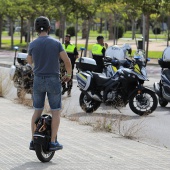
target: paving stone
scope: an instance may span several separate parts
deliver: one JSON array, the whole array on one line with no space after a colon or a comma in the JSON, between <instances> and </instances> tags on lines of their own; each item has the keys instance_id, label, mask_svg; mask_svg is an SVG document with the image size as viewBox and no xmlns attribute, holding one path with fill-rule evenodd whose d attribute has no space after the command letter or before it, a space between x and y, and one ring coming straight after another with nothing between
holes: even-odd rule
<instances>
[{"instance_id":1,"label":"paving stone","mask_svg":"<svg viewBox=\"0 0 170 170\"><path fill-rule=\"evenodd\" d=\"M118 170L124 170L122 169L131 170L169 170L170 164L170 151L167 149L151 146L138 142L120 137L111 133L101 132L94 132L90 126L81 125L77 122L69 120L65 118L61 118L61 122L59 132L59 136L58 140L64 145L64 150L56 152L51 162L43 164L37 158L35 152L28 149L31 136L30 127L30 122L33 111L33 109L3 98L0 98L0 114L1 118L0 131L1 132L0 149L1 154L0 161L0 169L5 170L28 170L35 169L64 170L109 170L113 169Z\"/></svg>"}]
</instances>

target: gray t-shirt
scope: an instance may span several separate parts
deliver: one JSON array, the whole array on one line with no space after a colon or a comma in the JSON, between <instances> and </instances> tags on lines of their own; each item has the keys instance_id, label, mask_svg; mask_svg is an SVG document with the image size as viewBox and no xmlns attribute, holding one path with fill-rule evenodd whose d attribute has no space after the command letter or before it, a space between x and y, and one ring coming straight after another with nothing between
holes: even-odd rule
<instances>
[{"instance_id":1,"label":"gray t-shirt","mask_svg":"<svg viewBox=\"0 0 170 170\"><path fill-rule=\"evenodd\" d=\"M30 43L29 47L28 54L32 56L34 65L34 67L33 71L35 75L40 76L44 76L59 75L60 71L59 60L59 56L60 52L64 51L64 50L61 43L57 40L49 36L41 36L39 37Z\"/></svg>"}]
</instances>

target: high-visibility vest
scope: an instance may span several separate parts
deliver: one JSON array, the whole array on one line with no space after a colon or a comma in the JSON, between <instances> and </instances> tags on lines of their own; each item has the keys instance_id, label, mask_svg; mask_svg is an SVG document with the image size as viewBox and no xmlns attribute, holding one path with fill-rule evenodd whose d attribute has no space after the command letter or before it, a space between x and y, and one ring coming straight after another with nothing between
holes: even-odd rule
<instances>
[{"instance_id":1,"label":"high-visibility vest","mask_svg":"<svg viewBox=\"0 0 170 170\"><path fill-rule=\"evenodd\" d=\"M102 50L103 48L103 46L99 44L95 44L94 46L93 44L92 51L93 56L94 55L103 56Z\"/></svg>"},{"instance_id":2,"label":"high-visibility vest","mask_svg":"<svg viewBox=\"0 0 170 170\"><path fill-rule=\"evenodd\" d=\"M67 48L65 44L62 44L62 45L64 49L67 53L74 53L75 45L71 44L69 44L68 43Z\"/></svg>"}]
</instances>

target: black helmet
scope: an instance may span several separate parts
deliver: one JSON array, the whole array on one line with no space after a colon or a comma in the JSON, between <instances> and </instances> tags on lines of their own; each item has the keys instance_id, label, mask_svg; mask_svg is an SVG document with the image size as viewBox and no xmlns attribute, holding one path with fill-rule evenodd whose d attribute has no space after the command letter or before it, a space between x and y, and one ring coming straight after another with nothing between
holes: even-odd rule
<instances>
[{"instance_id":1,"label":"black helmet","mask_svg":"<svg viewBox=\"0 0 170 170\"><path fill-rule=\"evenodd\" d=\"M50 26L50 22L48 18L43 16L38 17L35 21L34 26L34 27L37 32L46 31L47 31Z\"/></svg>"}]
</instances>

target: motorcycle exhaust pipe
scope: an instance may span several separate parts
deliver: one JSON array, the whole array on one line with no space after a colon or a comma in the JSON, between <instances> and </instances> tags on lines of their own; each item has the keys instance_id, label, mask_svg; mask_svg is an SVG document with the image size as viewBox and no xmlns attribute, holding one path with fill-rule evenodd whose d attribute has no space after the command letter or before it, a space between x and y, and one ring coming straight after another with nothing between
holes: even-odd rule
<instances>
[{"instance_id":1,"label":"motorcycle exhaust pipe","mask_svg":"<svg viewBox=\"0 0 170 170\"><path fill-rule=\"evenodd\" d=\"M157 95L160 96L161 95L160 92L160 87L159 83L155 82L153 86L154 86L154 90Z\"/></svg>"},{"instance_id":2,"label":"motorcycle exhaust pipe","mask_svg":"<svg viewBox=\"0 0 170 170\"><path fill-rule=\"evenodd\" d=\"M101 98L97 95L95 94L90 93L92 92L87 92L88 95L93 99L97 101L102 102Z\"/></svg>"}]
</instances>

